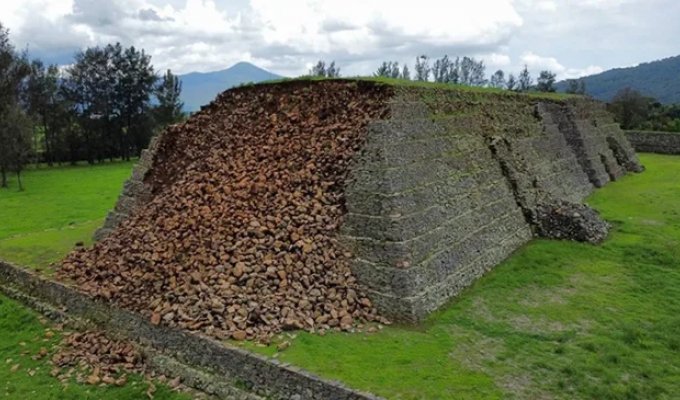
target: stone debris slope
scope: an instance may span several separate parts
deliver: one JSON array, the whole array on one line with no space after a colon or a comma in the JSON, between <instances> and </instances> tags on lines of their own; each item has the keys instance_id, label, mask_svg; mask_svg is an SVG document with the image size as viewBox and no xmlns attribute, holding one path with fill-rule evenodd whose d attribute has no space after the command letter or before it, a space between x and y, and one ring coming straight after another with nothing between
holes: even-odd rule
<instances>
[{"instance_id":1,"label":"stone debris slope","mask_svg":"<svg viewBox=\"0 0 680 400\"><path fill-rule=\"evenodd\" d=\"M242 88L223 93L215 102L184 124L167 129L145 182L153 195L114 231L91 248L74 251L63 262L57 277L76 283L81 290L148 316L151 322L202 332L220 338L265 339L285 329L323 330L330 329L349 329L358 321L374 321L379 319L372 302L367 298L349 268L351 256L335 237L345 213L343 187L350 161L363 142L369 121L388 117L389 87L365 82L324 81L311 85L298 82Z\"/></svg>"}]
</instances>

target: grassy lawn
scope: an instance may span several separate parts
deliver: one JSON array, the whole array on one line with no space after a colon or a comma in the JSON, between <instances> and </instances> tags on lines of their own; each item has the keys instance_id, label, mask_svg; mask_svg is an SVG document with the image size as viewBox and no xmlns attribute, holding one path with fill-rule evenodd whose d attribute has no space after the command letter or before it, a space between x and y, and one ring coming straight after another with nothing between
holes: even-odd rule
<instances>
[{"instance_id":1,"label":"grassy lawn","mask_svg":"<svg viewBox=\"0 0 680 400\"><path fill-rule=\"evenodd\" d=\"M346 384L394 399L680 399L680 156L641 155L648 172L629 176L596 192L588 201L615 227L607 243L598 247L576 243L540 240L531 242L420 327L388 327L377 333L314 335L296 332L289 348L277 353L276 347L249 347ZM129 173L131 164L112 164L100 166L27 172L25 193L0 190L0 258L41 267L65 254L76 241L86 241L114 202L121 185ZM46 393L44 398L133 398L140 392L95 392L93 387L73 385L65 392L60 383L48 375L45 365L30 380L25 373L34 361L29 357L21 358L21 341L34 352L39 348L44 329L31 313L0 297L0 396L35 398L30 390ZM28 364L12 374L9 358Z\"/></svg>"},{"instance_id":2,"label":"grassy lawn","mask_svg":"<svg viewBox=\"0 0 680 400\"><path fill-rule=\"evenodd\" d=\"M78 384L74 381L63 383L50 375L52 368L49 362L52 353L40 359L33 359L43 348L50 349L61 339L60 332L51 328L34 313L1 295L0 297L0 399L25 399L29 400L66 399L93 399L102 400L149 399L146 393L150 384L138 376L130 376L128 384L123 387L107 386L97 386ZM164 399L172 400L189 399L188 395L173 392L166 386L156 384L157 391L153 395L155 400Z\"/></svg>"},{"instance_id":3,"label":"grassy lawn","mask_svg":"<svg viewBox=\"0 0 680 400\"><path fill-rule=\"evenodd\" d=\"M279 359L392 399L680 399L680 156L643 155L642 160L648 169L646 173L627 177L596 192L589 200L615 227L609 240L601 247L568 242L537 240L522 249L419 328L389 327L376 334L328 334L324 337L303 333L297 334L288 348L277 355ZM257 350L273 356L277 350L272 346Z\"/></svg>"},{"instance_id":4,"label":"grassy lawn","mask_svg":"<svg viewBox=\"0 0 680 400\"><path fill-rule=\"evenodd\" d=\"M42 269L63 257L78 242L90 243L92 234L102 223L107 211L113 207L124 182L129 177L133 163L129 162L115 162L100 165L34 169L26 171L24 179L25 191L18 192L15 181L10 180L10 189L0 189L0 258L20 264Z\"/></svg>"}]
</instances>

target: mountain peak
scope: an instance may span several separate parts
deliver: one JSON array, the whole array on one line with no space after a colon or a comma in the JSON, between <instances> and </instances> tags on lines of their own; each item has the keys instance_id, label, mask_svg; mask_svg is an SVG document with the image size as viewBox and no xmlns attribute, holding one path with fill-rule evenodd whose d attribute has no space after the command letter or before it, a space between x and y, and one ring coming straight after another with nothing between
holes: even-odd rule
<instances>
[{"instance_id":1,"label":"mountain peak","mask_svg":"<svg viewBox=\"0 0 680 400\"><path fill-rule=\"evenodd\" d=\"M185 111L195 111L199 110L201 106L209 103L221 92L244 83L254 82L254 83L281 78L281 76L263 69L249 62L241 61L223 70L201 73L195 72L179 76L182 82L182 100L185 105Z\"/></svg>"}]
</instances>

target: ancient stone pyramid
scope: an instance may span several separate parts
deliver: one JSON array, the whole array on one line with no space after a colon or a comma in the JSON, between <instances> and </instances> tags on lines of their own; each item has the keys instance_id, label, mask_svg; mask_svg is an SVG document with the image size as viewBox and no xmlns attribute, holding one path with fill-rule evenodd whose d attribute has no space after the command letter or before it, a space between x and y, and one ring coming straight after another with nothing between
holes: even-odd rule
<instances>
[{"instance_id":1,"label":"ancient stone pyramid","mask_svg":"<svg viewBox=\"0 0 680 400\"><path fill-rule=\"evenodd\" d=\"M607 224L581 202L593 189L641 167L624 135L600 103L580 97L564 98L439 87L390 85L371 81L327 80L323 81L295 81L238 88L225 92L185 123L171 127L157 137L142 158L92 248L71 253L64 261L58 277L75 282L82 290L147 315L151 321L208 333L218 337L265 338L284 329L349 329L364 321L388 319L419 321L536 235L599 243L606 235Z\"/></svg>"}]
</instances>

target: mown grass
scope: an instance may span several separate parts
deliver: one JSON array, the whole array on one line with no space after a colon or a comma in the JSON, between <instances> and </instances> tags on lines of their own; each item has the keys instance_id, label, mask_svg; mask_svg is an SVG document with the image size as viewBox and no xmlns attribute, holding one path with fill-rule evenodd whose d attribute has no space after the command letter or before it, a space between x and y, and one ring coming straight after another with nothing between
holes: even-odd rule
<instances>
[{"instance_id":1,"label":"mown grass","mask_svg":"<svg viewBox=\"0 0 680 400\"><path fill-rule=\"evenodd\" d=\"M20 264L46 270L49 264L59 260L78 242L90 243L93 232L101 225L108 210L113 207L122 187L123 182L129 177L133 162L115 162L91 166L84 165L52 168L39 168L26 171L24 177L25 191L18 191L15 180L10 180L10 188L0 190L0 258Z\"/></svg>"},{"instance_id":2,"label":"mown grass","mask_svg":"<svg viewBox=\"0 0 680 400\"><path fill-rule=\"evenodd\" d=\"M50 375L52 367L49 362L55 344L60 341L62 333L41 320L37 315L4 296L0 296L0 399L54 400L59 399L137 400L149 398L146 393L151 384L139 376L129 376L128 384L123 387L107 386L96 386L79 384L74 380L63 383ZM190 399L188 395L174 392L166 386L155 384L156 390L153 394L153 399ZM34 359L40 352L42 348L48 349L49 354L39 359Z\"/></svg>"},{"instance_id":3,"label":"mown grass","mask_svg":"<svg viewBox=\"0 0 680 400\"><path fill-rule=\"evenodd\" d=\"M615 228L607 242L599 247L569 242L537 240L524 247L419 328L389 327L378 333L312 335L305 333L297 334L287 349L279 353L274 346L254 349L345 383L393 399L676 399L680 393L680 156L643 155L642 160L648 169L646 173L627 177L596 192L589 200Z\"/></svg>"}]
</instances>

